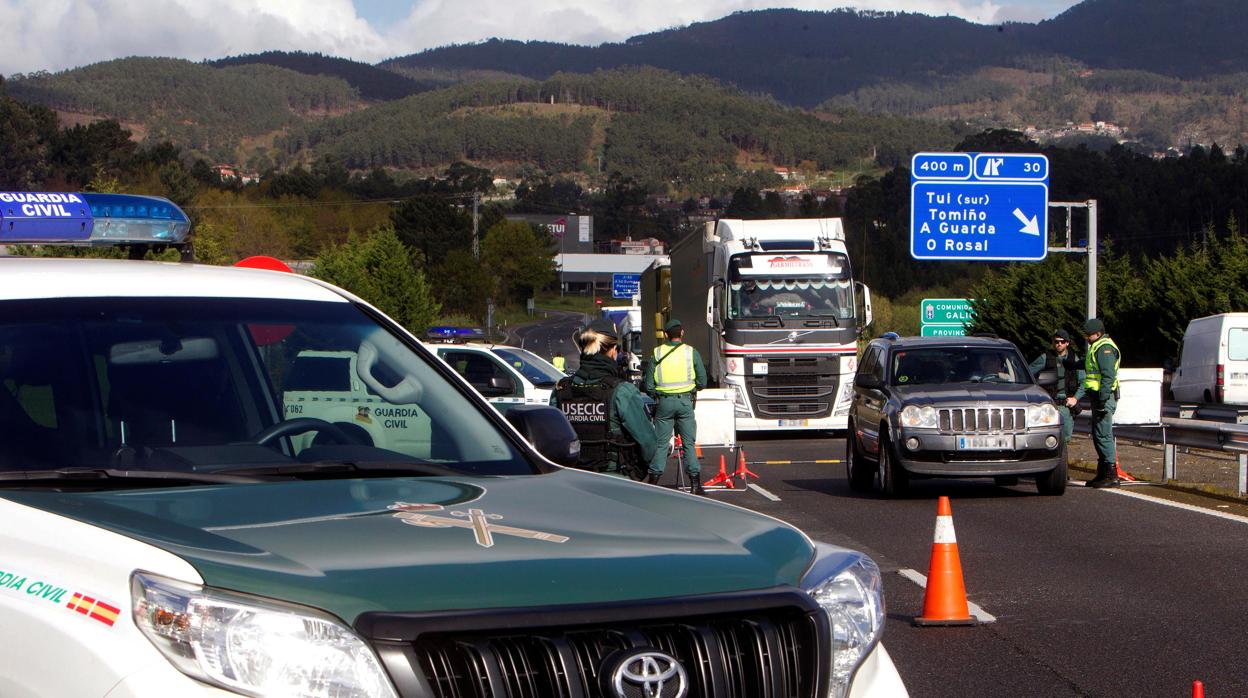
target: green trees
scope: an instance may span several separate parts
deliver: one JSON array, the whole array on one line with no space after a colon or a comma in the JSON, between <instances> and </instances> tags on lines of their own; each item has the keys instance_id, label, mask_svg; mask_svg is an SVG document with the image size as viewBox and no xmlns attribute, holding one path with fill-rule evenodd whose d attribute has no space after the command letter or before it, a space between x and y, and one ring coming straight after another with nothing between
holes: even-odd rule
<instances>
[{"instance_id":1,"label":"green trees","mask_svg":"<svg viewBox=\"0 0 1248 698\"><path fill-rule=\"evenodd\" d=\"M508 302L521 303L533 296L534 292L552 282L555 277L555 265L551 253L553 242L547 234L539 234L535 227L523 221L502 221L491 227L487 232L481 246L481 265L495 278L495 287L500 298Z\"/></svg>"},{"instance_id":2,"label":"green trees","mask_svg":"<svg viewBox=\"0 0 1248 698\"><path fill-rule=\"evenodd\" d=\"M1173 253L1152 258L1136 257L1110 252L1101 256L1098 266L1098 314L1124 351L1124 363L1134 366L1160 366L1168 359L1176 359L1186 324L1193 318L1248 309L1248 240L1231 221L1232 234L1181 247ZM1029 355L1047 346L1053 330L1062 326L1078 335L1086 318L1086 265L1081 258L1053 254L1042 263L1009 265L989 272L969 293L975 299L976 321L973 330L992 332L1015 342Z\"/></svg>"},{"instance_id":3,"label":"green trees","mask_svg":"<svg viewBox=\"0 0 1248 698\"><path fill-rule=\"evenodd\" d=\"M311 275L342 287L376 306L413 333L420 334L434 322L440 313L440 307L433 297L433 292L413 252L403 245L391 226L380 226L365 236L351 236L345 244L329 247L316 258Z\"/></svg>"}]
</instances>

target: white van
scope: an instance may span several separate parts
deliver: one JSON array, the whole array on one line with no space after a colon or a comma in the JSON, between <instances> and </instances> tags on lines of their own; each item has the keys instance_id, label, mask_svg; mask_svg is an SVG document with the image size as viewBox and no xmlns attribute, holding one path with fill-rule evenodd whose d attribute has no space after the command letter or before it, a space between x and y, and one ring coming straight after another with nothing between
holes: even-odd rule
<instances>
[{"instance_id":1,"label":"white van","mask_svg":"<svg viewBox=\"0 0 1248 698\"><path fill-rule=\"evenodd\" d=\"M1184 335L1179 368L1173 375L1171 389L1174 399L1185 402L1248 404L1248 312L1215 315L1191 320Z\"/></svg>"}]
</instances>

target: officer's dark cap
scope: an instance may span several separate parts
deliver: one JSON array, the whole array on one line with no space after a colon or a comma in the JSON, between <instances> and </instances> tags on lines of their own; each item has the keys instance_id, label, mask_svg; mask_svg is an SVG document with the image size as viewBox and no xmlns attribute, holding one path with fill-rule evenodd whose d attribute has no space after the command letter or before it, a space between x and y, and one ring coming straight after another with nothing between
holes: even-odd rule
<instances>
[{"instance_id":1,"label":"officer's dark cap","mask_svg":"<svg viewBox=\"0 0 1248 698\"><path fill-rule=\"evenodd\" d=\"M1099 318L1091 318L1086 321L1084 328L1085 335L1089 335L1099 333L1105 333L1105 328L1104 324Z\"/></svg>"},{"instance_id":2,"label":"officer's dark cap","mask_svg":"<svg viewBox=\"0 0 1248 698\"><path fill-rule=\"evenodd\" d=\"M1056 329L1053 335L1055 339L1060 339L1069 343L1071 340L1071 335L1066 330L1062 329Z\"/></svg>"},{"instance_id":3,"label":"officer's dark cap","mask_svg":"<svg viewBox=\"0 0 1248 698\"><path fill-rule=\"evenodd\" d=\"M600 318L589 323L586 329L594 331L600 334L607 335L618 340L618 330L614 322L604 318Z\"/></svg>"},{"instance_id":4,"label":"officer's dark cap","mask_svg":"<svg viewBox=\"0 0 1248 698\"><path fill-rule=\"evenodd\" d=\"M671 331L682 327L681 321L677 319L671 319L665 324L664 329L666 331Z\"/></svg>"}]
</instances>

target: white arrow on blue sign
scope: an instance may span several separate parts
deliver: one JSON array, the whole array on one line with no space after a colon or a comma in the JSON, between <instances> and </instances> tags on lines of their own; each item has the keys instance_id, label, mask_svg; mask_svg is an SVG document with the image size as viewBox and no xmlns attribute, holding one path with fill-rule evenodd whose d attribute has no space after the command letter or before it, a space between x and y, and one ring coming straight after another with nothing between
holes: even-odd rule
<instances>
[{"instance_id":1,"label":"white arrow on blue sign","mask_svg":"<svg viewBox=\"0 0 1248 698\"><path fill-rule=\"evenodd\" d=\"M1032 153L918 153L912 158L911 255L920 260L997 261L1037 261L1045 258L1047 251L1049 164L1046 156Z\"/></svg>"}]
</instances>

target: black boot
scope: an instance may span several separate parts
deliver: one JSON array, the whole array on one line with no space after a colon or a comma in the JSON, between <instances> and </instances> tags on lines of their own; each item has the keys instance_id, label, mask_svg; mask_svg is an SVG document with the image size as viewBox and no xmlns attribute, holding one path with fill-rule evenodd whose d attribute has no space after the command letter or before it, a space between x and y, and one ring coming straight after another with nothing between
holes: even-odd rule
<instances>
[{"instance_id":1,"label":"black boot","mask_svg":"<svg viewBox=\"0 0 1248 698\"><path fill-rule=\"evenodd\" d=\"M690 477L691 479L690 494L697 495L705 495L706 493L702 484L696 475Z\"/></svg>"},{"instance_id":2,"label":"black boot","mask_svg":"<svg viewBox=\"0 0 1248 698\"><path fill-rule=\"evenodd\" d=\"M1119 486L1119 480L1116 473L1116 464L1110 464L1098 462L1097 473L1095 478L1086 484L1087 487L1098 488L1110 488Z\"/></svg>"},{"instance_id":3,"label":"black boot","mask_svg":"<svg viewBox=\"0 0 1248 698\"><path fill-rule=\"evenodd\" d=\"M661 477L661 473L656 473L650 472L647 476L645 480L648 484L657 485Z\"/></svg>"}]
</instances>

